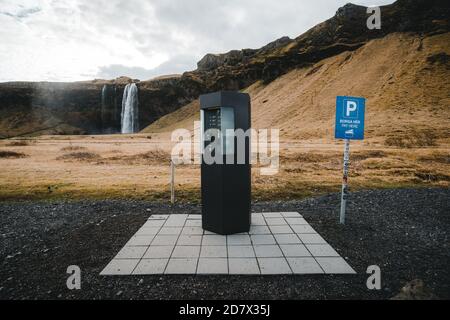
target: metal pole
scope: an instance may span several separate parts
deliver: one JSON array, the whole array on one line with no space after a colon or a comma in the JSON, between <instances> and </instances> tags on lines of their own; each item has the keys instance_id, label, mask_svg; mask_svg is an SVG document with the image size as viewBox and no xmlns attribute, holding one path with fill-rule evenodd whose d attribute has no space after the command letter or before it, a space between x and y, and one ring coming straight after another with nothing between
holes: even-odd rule
<instances>
[{"instance_id":1,"label":"metal pole","mask_svg":"<svg viewBox=\"0 0 450 320\"><path fill-rule=\"evenodd\" d=\"M343 169L343 173L342 190L341 197L340 218L340 222L341 224L345 224L346 203L348 194L348 184L347 186L348 180L349 158L349 153L350 141L349 139L345 139Z\"/></svg>"},{"instance_id":2,"label":"metal pole","mask_svg":"<svg viewBox=\"0 0 450 320\"><path fill-rule=\"evenodd\" d=\"M174 184L174 170L175 166L172 160L170 161L171 167L171 202L173 205L175 201Z\"/></svg>"}]
</instances>

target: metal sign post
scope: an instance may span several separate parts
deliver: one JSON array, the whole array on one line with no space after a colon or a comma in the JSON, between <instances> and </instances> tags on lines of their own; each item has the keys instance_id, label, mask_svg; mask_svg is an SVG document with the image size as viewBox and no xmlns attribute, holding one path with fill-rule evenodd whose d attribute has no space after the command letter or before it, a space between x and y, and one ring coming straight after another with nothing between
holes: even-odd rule
<instances>
[{"instance_id":1,"label":"metal sign post","mask_svg":"<svg viewBox=\"0 0 450 320\"><path fill-rule=\"evenodd\" d=\"M336 112L335 135L335 139L344 139L345 143L344 152L342 189L340 213L340 223L345 224L346 204L348 196L348 184L349 154L350 140L364 140L365 98L342 96L338 96L336 100Z\"/></svg>"},{"instance_id":2,"label":"metal sign post","mask_svg":"<svg viewBox=\"0 0 450 320\"><path fill-rule=\"evenodd\" d=\"M343 164L343 173L342 190L341 197L340 218L340 222L341 224L345 224L345 217L346 205L348 190L348 184L347 186L348 180L349 158L349 153L350 141L349 139L345 139L344 153Z\"/></svg>"},{"instance_id":3,"label":"metal sign post","mask_svg":"<svg viewBox=\"0 0 450 320\"><path fill-rule=\"evenodd\" d=\"M170 167L171 171L171 203L174 204L175 202L174 182L174 176L175 166L173 161L172 160L170 161L171 169Z\"/></svg>"}]
</instances>

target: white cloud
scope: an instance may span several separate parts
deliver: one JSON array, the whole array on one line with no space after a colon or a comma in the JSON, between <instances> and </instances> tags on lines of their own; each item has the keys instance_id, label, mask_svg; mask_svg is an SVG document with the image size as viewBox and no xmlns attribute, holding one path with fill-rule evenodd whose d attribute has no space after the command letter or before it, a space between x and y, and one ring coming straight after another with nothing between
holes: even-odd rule
<instances>
[{"instance_id":1,"label":"white cloud","mask_svg":"<svg viewBox=\"0 0 450 320\"><path fill-rule=\"evenodd\" d=\"M308 0L248 0L244 1L232 0L133 0L99 0L0 0L0 81L25 80L71 81L95 78L101 76L110 78L125 75L135 78L147 76L152 77L161 73L178 73L195 68L197 61L207 52L224 52L232 49L257 48L282 36L296 37L309 28L333 15L335 11L348 1ZM355 3L367 5L379 5L394 2L386 0L362 0Z\"/></svg>"}]
</instances>

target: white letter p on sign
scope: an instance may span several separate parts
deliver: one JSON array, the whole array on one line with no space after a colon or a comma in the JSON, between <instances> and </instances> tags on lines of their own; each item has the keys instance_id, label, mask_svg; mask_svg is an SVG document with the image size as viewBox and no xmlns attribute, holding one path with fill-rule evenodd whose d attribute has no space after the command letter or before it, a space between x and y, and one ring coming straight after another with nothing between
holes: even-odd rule
<instances>
[{"instance_id":1,"label":"white letter p on sign","mask_svg":"<svg viewBox=\"0 0 450 320\"><path fill-rule=\"evenodd\" d=\"M352 112L355 112L357 109L357 103L354 101L347 101L346 108L345 116L348 117L350 117Z\"/></svg>"}]
</instances>

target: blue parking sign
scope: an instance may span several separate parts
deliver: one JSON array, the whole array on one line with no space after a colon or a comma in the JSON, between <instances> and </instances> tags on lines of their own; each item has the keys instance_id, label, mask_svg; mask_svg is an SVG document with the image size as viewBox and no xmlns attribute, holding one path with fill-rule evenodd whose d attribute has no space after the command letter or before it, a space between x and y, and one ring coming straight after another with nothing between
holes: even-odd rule
<instances>
[{"instance_id":1,"label":"blue parking sign","mask_svg":"<svg viewBox=\"0 0 450 320\"><path fill-rule=\"evenodd\" d=\"M355 97L341 96L337 96L336 103L336 113L335 134L335 138L340 139L360 140L364 139L364 129L365 107L365 98Z\"/></svg>"}]
</instances>

